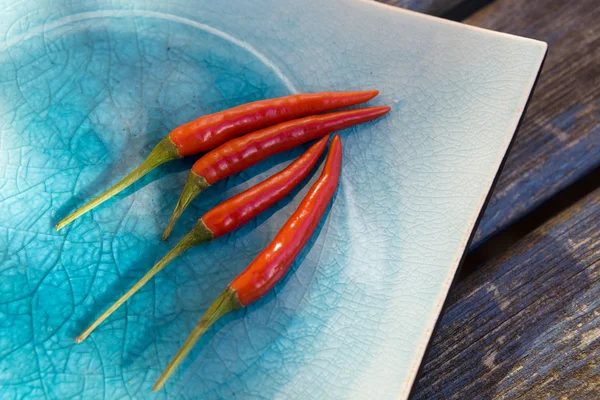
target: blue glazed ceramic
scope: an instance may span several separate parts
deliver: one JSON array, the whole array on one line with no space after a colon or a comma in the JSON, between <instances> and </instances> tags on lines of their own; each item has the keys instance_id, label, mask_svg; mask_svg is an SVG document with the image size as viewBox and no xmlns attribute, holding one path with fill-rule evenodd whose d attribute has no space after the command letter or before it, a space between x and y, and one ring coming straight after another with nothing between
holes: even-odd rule
<instances>
[{"instance_id":1,"label":"blue glazed ceramic","mask_svg":"<svg viewBox=\"0 0 600 400\"><path fill-rule=\"evenodd\" d=\"M544 43L486 31L361 0L152 1L2 0L0 22L0 397L9 399L236 398L247 399L406 398L462 254L520 118L546 50ZM382 92L371 104L390 104L394 110L385 118L341 133L345 151L341 183L326 217L286 278L274 291L253 305L221 319L198 344L162 392L152 393L150 387L213 299L268 243L307 191L309 182L278 206L235 233L189 251L160 274L79 346L73 338L176 243L206 209L275 173L304 149L272 158L206 191L187 211L169 243L159 240L193 159L170 163L60 232L53 230L57 221L117 181L142 160L157 141L176 126L201 115L255 100L298 92L375 89Z\"/></svg>"}]
</instances>

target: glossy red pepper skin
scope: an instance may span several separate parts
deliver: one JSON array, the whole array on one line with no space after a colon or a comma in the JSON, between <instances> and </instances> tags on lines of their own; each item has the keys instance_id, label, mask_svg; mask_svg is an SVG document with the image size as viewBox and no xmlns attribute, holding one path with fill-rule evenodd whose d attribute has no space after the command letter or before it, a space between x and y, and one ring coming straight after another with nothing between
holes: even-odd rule
<instances>
[{"instance_id":1,"label":"glossy red pepper skin","mask_svg":"<svg viewBox=\"0 0 600 400\"><path fill-rule=\"evenodd\" d=\"M155 275L165 267L175 258L190 248L231 232L243 225L282 199L294 189L309 173L313 168L326 147L329 136L326 136L313 145L302 155L281 171L260 183L218 205L206 213L183 239L122 296L98 318L76 339L77 344L82 341L110 315Z\"/></svg>"},{"instance_id":2,"label":"glossy red pepper skin","mask_svg":"<svg viewBox=\"0 0 600 400\"><path fill-rule=\"evenodd\" d=\"M306 177L315 164L327 145L330 136L325 136L307 150L304 154L294 161L288 167L257 185L243 192L236 195L205 213L201 220L213 234L214 238L224 235L242 226L283 198Z\"/></svg>"},{"instance_id":3,"label":"glossy red pepper skin","mask_svg":"<svg viewBox=\"0 0 600 400\"><path fill-rule=\"evenodd\" d=\"M247 306L264 295L286 274L293 262L312 235L319 223L338 186L342 157L342 147L340 138L337 134L333 139L326 163L320 177L304 198L294 213L281 229L272 241L240 275L230 284L230 288L236 292L238 300L243 306Z\"/></svg>"},{"instance_id":4,"label":"glossy red pepper skin","mask_svg":"<svg viewBox=\"0 0 600 400\"><path fill-rule=\"evenodd\" d=\"M330 133L375 119L389 112L390 108L386 106L378 106L346 111L334 112L316 116L312 116L282 123L232 140L211 151L196 161L192 168L193 173L204 178L211 185L227 177L246 169L264 159L275 154L289 150L309 141L316 139Z\"/></svg>"},{"instance_id":5,"label":"glossy red pepper skin","mask_svg":"<svg viewBox=\"0 0 600 400\"><path fill-rule=\"evenodd\" d=\"M104 192L79 208L57 223L56 229L59 230L131 185L149 172L163 163L186 156L210 150L224 143L230 139L261 128L299 117L366 102L378 94L377 90L370 91L342 92L326 92L310 94L301 94L259 101L204 116L176 128L168 135L159 142L143 162L120 181Z\"/></svg>"},{"instance_id":6,"label":"glossy red pepper skin","mask_svg":"<svg viewBox=\"0 0 600 400\"><path fill-rule=\"evenodd\" d=\"M286 121L302 117L321 113L335 109L363 103L377 96L378 90L370 91L340 92L326 92L307 94L298 94L272 99L258 101L235 107L227 110L204 116L175 128L169 135L172 142L176 145L181 156L186 156L208 151L238 136Z\"/></svg>"},{"instance_id":7,"label":"glossy red pepper skin","mask_svg":"<svg viewBox=\"0 0 600 400\"><path fill-rule=\"evenodd\" d=\"M170 220L163 234L163 240L167 239L179 217L195 197L211 185L220 180L246 169L264 159L275 154L289 150L299 145L339 130L343 129L381 117L390 111L390 107L384 106L379 106L336 112L316 116L312 116L282 123L232 140L220 146L201 157L193 166Z\"/></svg>"},{"instance_id":8,"label":"glossy red pepper skin","mask_svg":"<svg viewBox=\"0 0 600 400\"><path fill-rule=\"evenodd\" d=\"M333 196L338 185L342 158L342 149L340 137L336 135L333 140L322 172L316 183L311 188L294 213L281 229L274 239L239 276L235 278L208 309L180 349L167 366L153 387L153 391L158 391L183 360L195 344L214 322L224 315L232 311L246 306L260 298L270 290L286 273L315 230Z\"/></svg>"}]
</instances>

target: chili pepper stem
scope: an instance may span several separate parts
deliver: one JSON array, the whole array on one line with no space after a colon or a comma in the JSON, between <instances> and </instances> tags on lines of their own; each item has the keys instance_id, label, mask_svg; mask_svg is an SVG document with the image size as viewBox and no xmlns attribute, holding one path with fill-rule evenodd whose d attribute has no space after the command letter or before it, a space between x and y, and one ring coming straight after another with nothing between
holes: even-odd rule
<instances>
[{"instance_id":1,"label":"chili pepper stem","mask_svg":"<svg viewBox=\"0 0 600 400\"><path fill-rule=\"evenodd\" d=\"M114 303L80 335L76 338L75 342L80 343L86 339L99 325L123 304L127 300L141 288L155 275L174 259L188 249L204 242L213 240L213 232L208 229L201 219L188 234L168 253L122 296Z\"/></svg>"},{"instance_id":2,"label":"chili pepper stem","mask_svg":"<svg viewBox=\"0 0 600 400\"><path fill-rule=\"evenodd\" d=\"M158 143L146 159L135 169L119 182L109 189L72 213L59 222L56 226L57 231L76 219L104 202L120 192L138 180L156 167L166 162L180 157L177 146L167 136Z\"/></svg>"},{"instance_id":3,"label":"chili pepper stem","mask_svg":"<svg viewBox=\"0 0 600 400\"><path fill-rule=\"evenodd\" d=\"M205 180L205 178L190 171L187 178L185 185L176 205L175 209L172 214L168 224L163 233L162 237L163 241L166 241L170 235L173 229L175 224L183 212L193 200L197 196L203 191L211 185Z\"/></svg>"},{"instance_id":4,"label":"chili pepper stem","mask_svg":"<svg viewBox=\"0 0 600 400\"><path fill-rule=\"evenodd\" d=\"M187 355L203 334L221 317L230 312L243 307L237 296L237 293L228 286L208 309L177 353L170 362L157 380L152 389L154 391L158 391Z\"/></svg>"}]
</instances>

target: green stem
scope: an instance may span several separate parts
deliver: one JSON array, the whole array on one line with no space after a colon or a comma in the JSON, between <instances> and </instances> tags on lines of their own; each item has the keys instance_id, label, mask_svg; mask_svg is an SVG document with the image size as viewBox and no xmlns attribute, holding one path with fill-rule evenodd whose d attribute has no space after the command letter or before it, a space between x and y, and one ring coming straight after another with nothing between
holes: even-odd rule
<instances>
[{"instance_id":1,"label":"green stem","mask_svg":"<svg viewBox=\"0 0 600 400\"><path fill-rule=\"evenodd\" d=\"M230 312L243 307L239 300L235 291L228 286L208 309L180 349L165 369L157 380L152 389L154 391L158 391L191 350L200 338L213 324L213 323L226 314Z\"/></svg>"},{"instance_id":2,"label":"green stem","mask_svg":"<svg viewBox=\"0 0 600 400\"><path fill-rule=\"evenodd\" d=\"M193 200L197 196L203 191L210 186L204 177L196 174L192 171L189 172L185 185L174 210L162 236L163 241L167 240L173 229L175 224L183 212Z\"/></svg>"},{"instance_id":3,"label":"green stem","mask_svg":"<svg viewBox=\"0 0 600 400\"><path fill-rule=\"evenodd\" d=\"M177 147L170 139L168 135L158 143L146 159L134 170L119 182L109 189L80 208L76 210L58 223L56 226L57 231L84 214L106 201L126 188L158 166L168 161L182 157L178 153Z\"/></svg>"},{"instance_id":4,"label":"green stem","mask_svg":"<svg viewBox=\"0 0 600 400\"><path fill-rule=\"evenodd\" d=\"M84 340L107 318L154 276L175 258L188 249L204 242L211 241L214 237L212 232L206 226L201 219L193 229L166 255L154 266L130 289L113 304L80 335L76 338L75 342L80 343Z\"/></svg>"}]
</instances>

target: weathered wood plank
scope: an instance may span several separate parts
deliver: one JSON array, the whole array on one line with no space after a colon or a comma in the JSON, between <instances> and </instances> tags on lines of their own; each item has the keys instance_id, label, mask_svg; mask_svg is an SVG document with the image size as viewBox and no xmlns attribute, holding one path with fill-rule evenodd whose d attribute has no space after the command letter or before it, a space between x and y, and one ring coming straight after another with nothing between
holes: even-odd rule
<instances>
[{"instance_id":1,"label":"weathered wood plank","mask_svg":"<svg viewBox=\"0 0 600 400\"><path fill-rule=\"evenodd\" d=\"M463 0L389 0L377 0L379 2L408 9L432 15L440 16L452 9L462 2Z\"/></svg>"},{"instance_id":2,"label":"weathered wood plank","mask_svg":"<svg viewBox=\"0 0 600 400\"><path fill-rule=\"evenodd\" d=\"M522 239L503 256L491 261L483 268L455 286L437 331L421 377L415 389L415 399L511 399L515 398L538 399L597 399L600 392L600 252L600 188L579 202Z\"/></svg>"},{"instance_id":3,"label":"weathered wood plank","mask_svg":"<svg viewBox=\"0 0 600 400\"><path fill-rule=\"evenodd\" d=\"M556 2L552 0L542 0L525 2L513 0L498 0L464 21L468 24L546 41L549 45L548 55L539 81L525 117L487 209L477 231L473 244L477 246L494 233L520 218L600 164L600 42L600 3L596 0L583 0L575 2Z\"/></svg>"}]
</instances>

